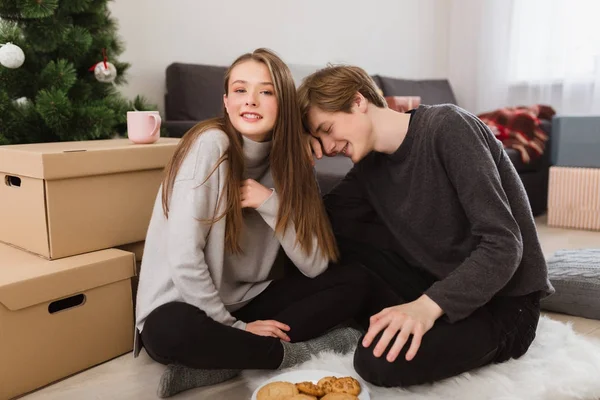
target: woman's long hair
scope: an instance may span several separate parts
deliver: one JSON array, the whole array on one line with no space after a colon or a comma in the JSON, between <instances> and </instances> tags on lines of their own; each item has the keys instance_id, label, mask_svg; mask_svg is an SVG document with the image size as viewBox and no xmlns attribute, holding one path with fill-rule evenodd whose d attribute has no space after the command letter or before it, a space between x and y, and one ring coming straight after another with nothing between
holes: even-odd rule
<instances>
[{"instance_id":1,"label":"woman's long hair","mask_svg":"<svg viewBox=\"0 0 600 400\"><path fill-rule=\"evenodd\" d=\"M272 135L273 144L270 156L270 167L280 202L275 232L282 236L286 228L292 224L296 231L297 242L307 254L313 250L313 235L324 257L335 262L339 256L333 233L324 209L311 163L310 156L306 149L306 140L303 131L295 85L289 68L278 56L269 50L262 48L243 55L236 59L226 72L224 86L226 94L231 72L236 65L249 60L265 63L269 71L274 85L278 108L277 116ZM226 195L226 206L224 212L209 222L214 223L226 216L225 248L232 253L241 253L240 236L243 226L242 211L239 191L244 169L243 141L241 135L233 126L225 109L223 117L214 118L198 123L184 135L167 167L162 187L162 203L164 214L168 218L170 200L175 179L182 163L198 136L210 129L218 129L227 134L230 144L228 150L218 161L209 175L213 173L223 161L228 160L228 169L225 187Z\"/></svg>"}]
</instances>

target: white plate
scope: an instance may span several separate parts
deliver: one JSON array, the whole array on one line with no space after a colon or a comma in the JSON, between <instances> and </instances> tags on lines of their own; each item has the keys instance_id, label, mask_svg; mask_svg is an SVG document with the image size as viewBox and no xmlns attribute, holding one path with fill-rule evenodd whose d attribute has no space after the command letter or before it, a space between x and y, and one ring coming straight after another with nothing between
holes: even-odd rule
<instances>
[{"instance_id":1,"label":"white plate","mask_svg":"<svg viewBox=\"0 0 600 400\"><path fill-rule=\"evenodd\" d=\"M358 397L361 400L371 400L365 383L356 373L352 374L347 374L334 372L323 370L297 370L278 375L266 381L258 388L254 392L252 396L252 400L257 400L257 392L266 384L277 381L285 381L295 383L310 381L316 384L321 378L328 376L336 376L338 377L351 376L358 380L361 385L361 392Z\"/></svg>"}]
</instances>

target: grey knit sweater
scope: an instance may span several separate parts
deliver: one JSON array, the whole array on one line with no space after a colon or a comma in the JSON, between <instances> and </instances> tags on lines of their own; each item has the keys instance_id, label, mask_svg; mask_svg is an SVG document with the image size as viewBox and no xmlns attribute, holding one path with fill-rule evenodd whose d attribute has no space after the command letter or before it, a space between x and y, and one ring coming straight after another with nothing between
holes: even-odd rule
<instances>
[{"instance_id":1,"label":"grey knit sweater","mask_svg":"<svg viewBox=\"0 0 600 400\"><path fill-rule=\"evenodd\" d=\"M451 322L462 320L495 296L519 296L539 291L546 295L553 292L532 214L522 182L501 144L487 127L475 116L453 105L420 106L413 115L404 141L392 155L372 152L357 164L346 177L324 200L336 234L396 251L411 265L424 269L438 279L425 293L441 307Z\"/></svg>"},{"instance_id":2,"label":"grey knit sweater","mask_svg":"<svg viewBox=\"0 0 600 400\"><path fill-rule=\"evenodd\" d=\"M271 283L270 274L280 247L304 275L311 277L317 276L327 268L328 260L324 258L314 239L312 254L305 254L296 243L295 229L291 224L282 237L274 233L279 203L276 191L257 209L245 209L244 214L244 228L241 239L242 255L233 255L224 249L226 217L211 226L200 221L220 215L225 205L225 197L218 208L219 198L225 196L226 161L202 184L219 159L227 150L229 143L228 137L221 130L210 130L199 136L183 163L177 175L172 194L168 220L163 213L160 191L156 199L146 239L137 296L136 317L136 327L141 332L145 320L151 311L163 304L170 302L186 302L206 312L209 317L222 324L244 329L246 324L235 319L230 312L240 308L263 291ZM269 164L269 158L272 142L257 143L245 138L243 145L246 167L245 178L255 179L267 188L274 186Z\"/></svg>"}]
</instances>

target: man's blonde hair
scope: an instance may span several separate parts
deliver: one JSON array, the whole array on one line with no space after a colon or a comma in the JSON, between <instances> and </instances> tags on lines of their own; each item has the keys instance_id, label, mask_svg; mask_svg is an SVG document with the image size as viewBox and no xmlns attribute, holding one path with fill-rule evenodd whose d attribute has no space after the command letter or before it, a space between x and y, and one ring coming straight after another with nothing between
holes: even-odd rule
<instances>
[{"instance_id":1,"label":"man's blonde hair","mask_svg":"<svg viewBox=\"0 0 600 400\"><path fill-rule=\"evenodd\" d=\"M357 92L363 95L369 102L380 108L386 108L387 104L384 98L380 93L377 86L371 77L360 67L352 66L328 65L305 78L303 82L298 89L298 98L301 111L302 122L305 130L310 133L310 128L308 124L308 114L310 107L316 107L326 112L343 112L350 113L353 101Z\"/></svg>"}]
</instances>

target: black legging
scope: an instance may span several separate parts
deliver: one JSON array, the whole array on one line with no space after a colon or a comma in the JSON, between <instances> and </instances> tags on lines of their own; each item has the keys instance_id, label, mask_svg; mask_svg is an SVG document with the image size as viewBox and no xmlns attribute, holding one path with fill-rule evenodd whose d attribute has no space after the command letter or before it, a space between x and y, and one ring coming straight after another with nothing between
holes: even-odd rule
<instances>
[{"instance_id":1,"label":"black legging","mask_svg":"<svg viewBox=\"0 0 600 400\"><path fill-rule=\"evenodd\" d=\"M201 369L275 369L281 364L283 357L283 346L278 338L259 336L249 332L221 324L208 317L205 312L189 304L176 302L163 305L152 311L147 318L141 335L143 344L151 358L163 364L173 363ZM232 314L236 318L245 322L273 319L288 325L291 329L286 333L293 342L304 341L318 336L335 326L350 320L362 311L370 288L366 271L361 267L353 265L331 265L324 273L314 278L307 278L294 267L284 278L274 281L258 296L245 306Z\"/></svg>"}]
</instances>

